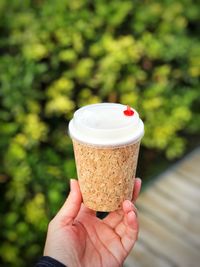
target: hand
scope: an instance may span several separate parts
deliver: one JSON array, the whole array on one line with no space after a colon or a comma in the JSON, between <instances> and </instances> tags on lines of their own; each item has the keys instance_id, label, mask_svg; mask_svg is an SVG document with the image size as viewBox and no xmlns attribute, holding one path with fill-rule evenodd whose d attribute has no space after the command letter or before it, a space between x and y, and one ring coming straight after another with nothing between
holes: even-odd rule
<instances>
[{"instance_id":1,"label":"hand","mask_svg":"<svg viewBox=\"0 0 200 267\"><path fill-rule=\"evenodd\" d=\"M46 242L44 252L44 256L49 256L61 262L68 267L89 267L93 266L98 267L118 267L122 265L137 239L139 227L135 207L131 201L127 200L123 201L123 208L119 210L110 213L107 217L102 220L96 217L96 213L85 206L82 202L82 198L78 182L75 180L71 180L70 185L71 191L66 201L61 209L49 224ZM133 201L135 201L139 193L141 185L141 180L136 177L135 182L133 196Z\"/></svg>"}]
</instances>

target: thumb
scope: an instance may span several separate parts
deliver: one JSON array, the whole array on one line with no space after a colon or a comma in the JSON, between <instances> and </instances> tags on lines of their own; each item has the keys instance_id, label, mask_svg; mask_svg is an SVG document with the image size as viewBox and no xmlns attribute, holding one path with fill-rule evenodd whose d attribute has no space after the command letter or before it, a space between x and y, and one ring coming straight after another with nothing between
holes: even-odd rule
<instances>
[{"instance_id":1,"label":"thumb","mask_svg":"<svg viewBox=\"0 0 200 267\"><path fill-rule=\"evenodd\" d=\"M78 214L79 211L81 206L82 201L82 197L78 182L78 181L74 179L70 179L70 193L67 199L60 210L57 214L56 216L57 218L62 224L66 225L72 223Z\"/></svg>"}]
</instances>

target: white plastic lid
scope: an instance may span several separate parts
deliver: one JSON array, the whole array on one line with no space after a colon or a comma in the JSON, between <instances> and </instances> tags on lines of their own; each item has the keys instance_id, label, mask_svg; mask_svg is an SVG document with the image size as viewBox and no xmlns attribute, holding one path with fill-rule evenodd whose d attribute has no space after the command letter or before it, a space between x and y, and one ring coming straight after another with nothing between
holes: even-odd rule
<instances>
[{"instance_id":1,"label":"white plastic lid","mask_svg":"<svg viewBox=\"0 0 200 267\"><path fill-rule=\"evenodd\" d=\"M73 118L69 124L69 133L72 138L84 143L100 146L118 146L125 145L130 143L134 143L141 139L144 134L144 125L138 114L136 110L121 104L111 103L102 103L98 104L94 104L85 106L77 110L74 114Z\"/></svg>"}]
</instances>

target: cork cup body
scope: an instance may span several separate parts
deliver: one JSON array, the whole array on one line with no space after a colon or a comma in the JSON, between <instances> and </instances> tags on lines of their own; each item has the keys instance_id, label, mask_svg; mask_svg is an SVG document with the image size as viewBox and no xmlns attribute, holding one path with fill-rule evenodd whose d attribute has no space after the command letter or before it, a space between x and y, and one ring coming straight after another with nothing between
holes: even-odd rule
<instances>
[{"instance_id":1,"label":"cork cup body","mask_svg":"<svg viewBox=\"0 0 200 267\"><path fill-rule=\"evenodd\" d=\"M86 144L73 139L73 144L76 163L77 173L84 204L91 209L98 211L105 211L110 212L119 209L125 199L131 200L137 163L140 144L140 141L131 144L115 147L100 147Z\"/></svg>"}]
</instances>

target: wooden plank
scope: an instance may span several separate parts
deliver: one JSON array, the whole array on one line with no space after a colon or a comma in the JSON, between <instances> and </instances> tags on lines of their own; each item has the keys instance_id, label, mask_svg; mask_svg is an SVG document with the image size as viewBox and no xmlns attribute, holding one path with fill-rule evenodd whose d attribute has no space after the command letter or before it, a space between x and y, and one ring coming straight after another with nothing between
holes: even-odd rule
<instances>
[{"instance_id":1,"label":"wooden plank","mask_svg":"<svg viewBox=\"0 0 200 267\"><path fill-rule=\"evenodd\" d=\"M187 223L184 223L184 220L177 220L172 217L170 212L157 201L153 200L155 199L149 198L147 196L145 204L144 201L142 204L140 201L140 212L146 212L150 217L155 219L158 223L162 224L170 231L178 237L186 242L190 243L191 247L195 247L200 250L200 230L196 233L187 228ZM189 221L193 220L190 216Z\"/></svg>"},{"instance_id":2,"label":"wooden plank","mask_svg":"<svg viewBox=\"0 0 200 267\"><path fill-rule=\"evenodd\" d=\"M123 267L143 267L145 266L141 265L141 263L138 263L133 257L131 253L130 254L126 259L123 265Z\"/></svg>"},{"instance_id":3,"label":"wooden plank","mask_svg":"<svg viewBox=\"0 0 200 267\"><path fill-rule=\"evenodd\" d=\"M197 149L196 149L189 154L183 159L182 159L178 165L185 164L185 163L195 165L195 167L199 168L197 167L199 167L200 157L200 148L199 148Z\"/></svg>"},{"instance_id":4,"label":"wooden plank","mask_svg":"<svg viewBox=\"0 0 200 267\"><path fill-rule=\"evenodd\" d=\"M147 203L157 210L158 206L160 211L160 208L165 213L166 213L170 220L176 221L176 223L177 223L184 226L191 234L198 237L200 233L200 226L199 228L200 222L200 217L194 216L190 216L192 215L188 214L187 210L180 208L177 204L175 205L173 200L165 198L160 192L153 191L151 187L151 189L145 192L145 194L142 194L137 204L139 210L139 214L142 213L142 209L140 212L140 208L142 204L147 205Z\"/></svg>"},{"instance_id":5,"label":"wooden plank","mask_svg":"<svg viewBox=\"0 0 200 267\"><path fill-rule=\"evenodd\" d=\"M199 177L193 175L193 176L189 174L186 173L180 169L178 169L174 171L174 173L179 175L180 176L182 180L188 181L195 186L200 187L200 178L197 178Z\"/></svg>"},{"instance_id":6,"label":"wooden plank","mask_svg":"<svg viewBox=\"0 0 200 267\"><path fill-rule=\"evenodd\" d=\"M180 169L185 172L194 176L198 177L200 180L200 161L195 162L197 163L193 162L193 160L192 158L190 162L185 160L186 161L181 162L179 166L179 170Z\"/></svg>"},{"instance_id":7,"label":"wooden plank","mask_svg":"<svg viewBox=\"0 0 200 267\"><path fill-rule=\"evenodd\" d=\"M200 158L200 148L196 149L193 151L193 152L186 156L187 157L183 159L182 162L182 163L186 162L194 164L198 167L199 166Z\"/></svg>"},{"instance_id":8,"label":"wooden plank","mask_svg":"<svg viewBox=\"0 0 200 267\"><path fill-rule=\"evenodd\" d=\"M179 216L181 220L184 221L185 225L186 225L188 226L186 227L197 234L199 233L200 229L200 220L199 211L198 207L195 207L195 209L190 210L191 207L185 206L179 196L176 199L167 194L166 193L165 197L168 198L168 204L164 204L167 205L163 207L167 208L165 207L170 204L171 201L171 206L173 206L172 210L174 211L177 210L177 214L173 214L175 219L179 220ZM163 192L156 189L156 188L152 190L156 191L154 193L154 194L163 195ZM192 215L192 220L190 219L191 217Z\"/></svg>"},{"instance_id":9,"label":"wooden plank","mask_svg":"<svg viewBox=\"0 0 200 267\"><path fill-rule=\"evenodd\" d=\"M173 188L167 180L166 181L165 183L158 182L155 186L154 189L161 192L163 194L168 198L174 200L174 204L176 204L181 208L188 210L189 213L194 214L198 213L200 212L199 207L199 203L190 200L192 199L188 198L184 191L179 187Z\"/></svg>"},{"instance_id":10,"label":"wooden plank","mask_svg":"<svg viewBox=\"0 0 200 267\"><path fill-rule=\"evenodd\" d=\"M181 162L173 167L156 181L144 192L142 193L137 202L137 206L139 210L140 230L139 239L130 255L125 262L125 267L198 267L200 260L200 172L200 149L198 149Z\"/></svg>"},{"instance_id":11,"label":"wooden plank","mask_svg":"<svg viewBox=\"0 0 200 267\"><path fill-rule=\"evenodd\" d=\"M159 267L171 267L171 263L166 260L156 253L156 254L151 252L145 245L142 241L138 240L133 250L133 251L126 260L124 264L124 267Z\"/></svg>"},{"instance_id":12,"label":"wooden plank","mask_svg":"<svg viewBox=\"0 0 200 267\"><path fill-rule=\"evenodd\" d=\"M140 220L141 228L140 237L144 243L148 244L152 249L167 259L174 266L189 267L187 266L193 267L197 267L197 263L198 263L200 258L199 255L199 251L193 248L186 242L184 242L178 238L164 227L164 226L158 223L144 213L140 213Z\"/></svg>"},{"instance_id":13,"label":"wooden plank","mask_svg":"<svg viewBox=\"0 0 200 267\"><path fill-rule=\"evenodd\" d=\"M190 199L193 203L193 201L196 203L200 203L200 185L198 186L196 186L192 183L191 183L189 179L187 180L182 179L181 175L177 173L173 172L170 172L165 178L161 180L159 184L163 184L165 186L170 187L175 190L172 192L179 193L184 196L184 198ZM177 191L178 189L178 192Z\"/></svg>"},{"instance_id":14,"label":"wooden plank","mask_svg":"<svg viewBox=\"0 0 200 267\"><path fill-rule=\"evenodd\" d=\"M189 179L198 186L200 186L200 176L190 171L185 170L187 169L180 168L178 168L174 171L179 174L184 178L182 179Z\"/></svg>"},{"instance_id":15,"label":"wooden plank","mask_svg":"<svg viewBox=\"0 0 200 267\"><path fill-rule=\"evenodd\" d=\"M153 207L154 207L155 203L158 205L168 213L169 217L179 221L185 220L188 218L189 218L187 211L185 209L181 209L179 206L178 207L176 202L176 206L173 200L168 198L159 191L158 191L153 188L151 188L141 195L138 201L136 202L140 212L140 206L143 202L145 206L147 202L150 202Z\"/></svg>"}]
</instances>

